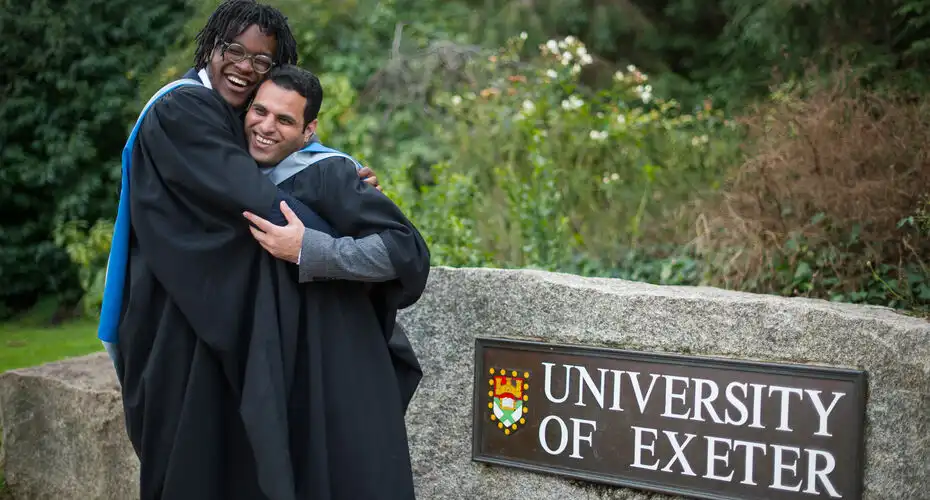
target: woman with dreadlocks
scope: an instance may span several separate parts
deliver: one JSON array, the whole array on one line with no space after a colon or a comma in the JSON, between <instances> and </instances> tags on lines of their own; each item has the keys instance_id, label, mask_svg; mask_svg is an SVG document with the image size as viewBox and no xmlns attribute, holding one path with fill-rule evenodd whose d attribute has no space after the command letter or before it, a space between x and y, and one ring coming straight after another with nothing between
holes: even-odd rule
<instances>
[{"instance_id":1,"label":"woman with dreadlocks","mask_svg":"<svg viewBox=\"0 0 930 500\"><path fill-rule=\"evenodd\" d=\"M242 217L244 210L271 219L281 194L247 153L241 115L258 85L273 66L297 62L296 44L285 17L275 8L248 0L226 0L215 11L198 37L193 69L185 75L185 85L168 85L144 108L123 152L123 179L98 335L112 350L121 384L128 436L141 462L140 498L182 500L291 500L340 498L338 482L367 480L353 477L338 445L353 447L358 443L331 443L327 452L314 454L292 443L307 443L308 437L341 439L294 417L307 412L290 404L296 366L314 363L296 356L296 346L305 329L307 305L291 265L268 254L255 241ZM386 491L377 498L413 498L412 485L402 491ZM351 388L342 387L338 377L330 377L335 385L325 390L351 397ZM315 395L302 395L301 402L322 412Z\"/></svg>"}]
</instances>

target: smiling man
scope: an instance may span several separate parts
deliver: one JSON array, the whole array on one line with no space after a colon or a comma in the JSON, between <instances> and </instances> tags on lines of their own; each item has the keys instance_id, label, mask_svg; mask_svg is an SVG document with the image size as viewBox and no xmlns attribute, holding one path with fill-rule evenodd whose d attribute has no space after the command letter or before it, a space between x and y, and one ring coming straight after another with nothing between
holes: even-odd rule
<instances>
[{"instance_id":1,"label":"smiling man","mask_svg":"<svg viewBox=\"0 0 930 500\"><path fill-rule=\"evenodd\" d=\"M297 384L306 383L306 390L297 385L298 398L313 397L292 404L292 419L310 423L307 434L297 435L294 458L298 491L308 491L308 498L410 500L415 497L404 418L405 409L420 378L419 367L403 332L395 332L397 310L414 303L423 291L429 271L429 254L425 241L399 208L382 192L357 180L355 161L339 153L320 158L303 149L314 135L323 94L319 80L311 73L288 64L274 69L259 89L244 120L250 155L265 166L265 171L279 186L322 216L343 237L337 238L305 226L287 209L288 225L283 229L252 213L244 214L253 223L252 234L272 255L297 264L306 295L307 321L313 325L298 345L297 357L314 361L306 365L298 363ZM357 411L358 401L365 401L365 412Z\"/></svg>"},{"instance_id":2,"label":"smiling man","mask_svg":"<svg viewBox=\"0 0 930 500\"><path fill-rule=\"evenodd\" d=\"M247 218L262 231L251 230L263 247L276 257L298 265L300 282L310 282L321 278L376 283L369 287L369 298L376 307L394 367L404 412L410 403L422 377L421 367L402 325L396 322L396 310L411 301L398 295L405 278L397 273L405 267L395 267L383 235L373 234L364 235L342 232L336 222L341 220L345 228L346 212L358 217L384 212L394 218L401 215L395 206L384 196L374 196L379 203L353 206L364 187L351 182L346 185L335 183L338 177L328 177L329 185L321 182L317 175L321 171L351 172L357 166L351 158L338 154L318 154L312 147L319 142L316 135L318 116L323 100L323 90L316 75L295 66L284 65L274 69L258 90L245 117L245 133L250 154L276 182L279 189L319 213L328 221L334 216L334 228L329 234L310 224L304 227L308 217L301 216L299 221L290 211L286 228L278 219L273 226L251 213ZM418 242L404 262L419 262L414 273L429 273L429 256L424 243L411 224L410 229Z\"/></svg>"},{"instance_id":3,"label":"smiling man","mask_svg":"<svg viewBox=\"0 0 930 500\"><path fill-rule=\"evenodd\" d=\"M252 222L265 227L258 239L265 249L278 258L298 265L301 284L319 279L380 283L369 287L367 297L376 307L395 373L404 412L412 399L422 378L422 369L405 331L396 320L396 309L409 304L407 299L398 299L397 288L401 282L382 238L376 234L359 235L341 232L327 216L322 215L327 224L321 224L316 217L326 209L319 206L320 194L310 189L324 189L312 177L313 171L304 169L283 180L277 187L292 198L288 201L298 212L299 218L285 206L283 213L273 212L270 217L277 227L269 227L265 221L253 216ZM316 133L323 92L317 76L292 65L282 65L273 69L257 90L245 116L245 137L250 155L267 174L274 170L300 168L301 163L317 159L313 153L302 151L307 145L318 141ZM331 186L324 202L352 204L355 190L364 186L356 185L344 199L335 193L348 186ZM336 156L321 161L315 168L324 170L335 163L342 168L356 166L348 158ZM345 207L328 213L342 221L344 212L362 209ZM429 273L428 253L423 242L426 266L417 268L415 273ZM381 190L375 179L369 184ZM355 300L346 300L344 304L354 304ZM284 213L293 215L285 219Z\"/></svg>"},{"instance_id":4,"label":"smiling man","mask_svg":"<svg viewBox=\"0 0 930 500\"><path fill-rule=\"evenodd\" d=\"M318 125L317 115L320 106L320 102L308 104L307 99L296 90L298 79L302 77L297 68L291 67L283 67L271 74L266 84L259 89L246 115L245 122L245 132L250 155L262 166L273 167L308 144L315 133Z\"/></svg>"}]
</instances>

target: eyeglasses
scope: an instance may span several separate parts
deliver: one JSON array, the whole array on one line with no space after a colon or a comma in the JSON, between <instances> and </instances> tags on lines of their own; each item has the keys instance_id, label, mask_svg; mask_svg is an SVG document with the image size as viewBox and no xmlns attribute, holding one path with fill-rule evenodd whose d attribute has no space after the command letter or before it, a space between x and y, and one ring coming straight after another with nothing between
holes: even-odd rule
<instances>
[{"instance_id":1,"label":"eyeglasses","mask_svg":"<svg viewBox=\"0 0 930 500\"><path fill-rule=\"evenodd\" d=\"M234 63L238 63L247 58L250 60L253 69L260 74L266 74L274 65L273 60L269 57L265 55L253 55L249 54L245 47L237 43L223 42L223 50L222 54Z\"/></svg>"}]
</instances>

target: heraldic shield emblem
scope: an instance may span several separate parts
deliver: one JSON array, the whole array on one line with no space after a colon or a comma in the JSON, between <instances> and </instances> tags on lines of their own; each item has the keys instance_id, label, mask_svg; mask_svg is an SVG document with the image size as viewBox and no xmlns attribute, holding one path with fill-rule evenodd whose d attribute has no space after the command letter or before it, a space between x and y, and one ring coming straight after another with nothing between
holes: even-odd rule
<instances>
[{"instance_id":1,"label":"heraldic shield emblem","mask_svg":"<svg viewBox=\"0 0 930 500\"><path fill-rule=\"evenodd\" d=\"M514 370L509 372L504 369L498 369L490 368L489 385L490 389L488 393L490 400L488 404L490 412L490 419L497 422L497 427L507 435L517 430L526 423L525 417L528 412L527 402L529 398L527 392L529 388L528 381L530 375L527 371L521 374Z\"/></svg>"}]
</instances>

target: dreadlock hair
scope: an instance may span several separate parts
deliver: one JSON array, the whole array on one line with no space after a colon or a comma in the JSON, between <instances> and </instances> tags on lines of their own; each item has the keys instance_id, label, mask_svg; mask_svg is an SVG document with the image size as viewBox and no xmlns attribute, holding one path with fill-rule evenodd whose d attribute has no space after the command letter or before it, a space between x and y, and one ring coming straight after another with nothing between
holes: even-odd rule
<instances>
[{"instance_id":1,"label":"dreadlock hair","mask_svg":"<svg viewBox=\"0 0 930 500\"><path fill-rule=\"evenodd\" d=\"M297 64L297 45L285 16L278 10L268 5L258 3L254 0L224 0L211 15L203 29L196 36L197 45L193 61L195 69L202 69L209 64L213 50L218 43L233 39L252 25L257 25L264 34L275 37L277 47L273 59L275 65L288 64Z\"/></svg>"}]
</instances>

